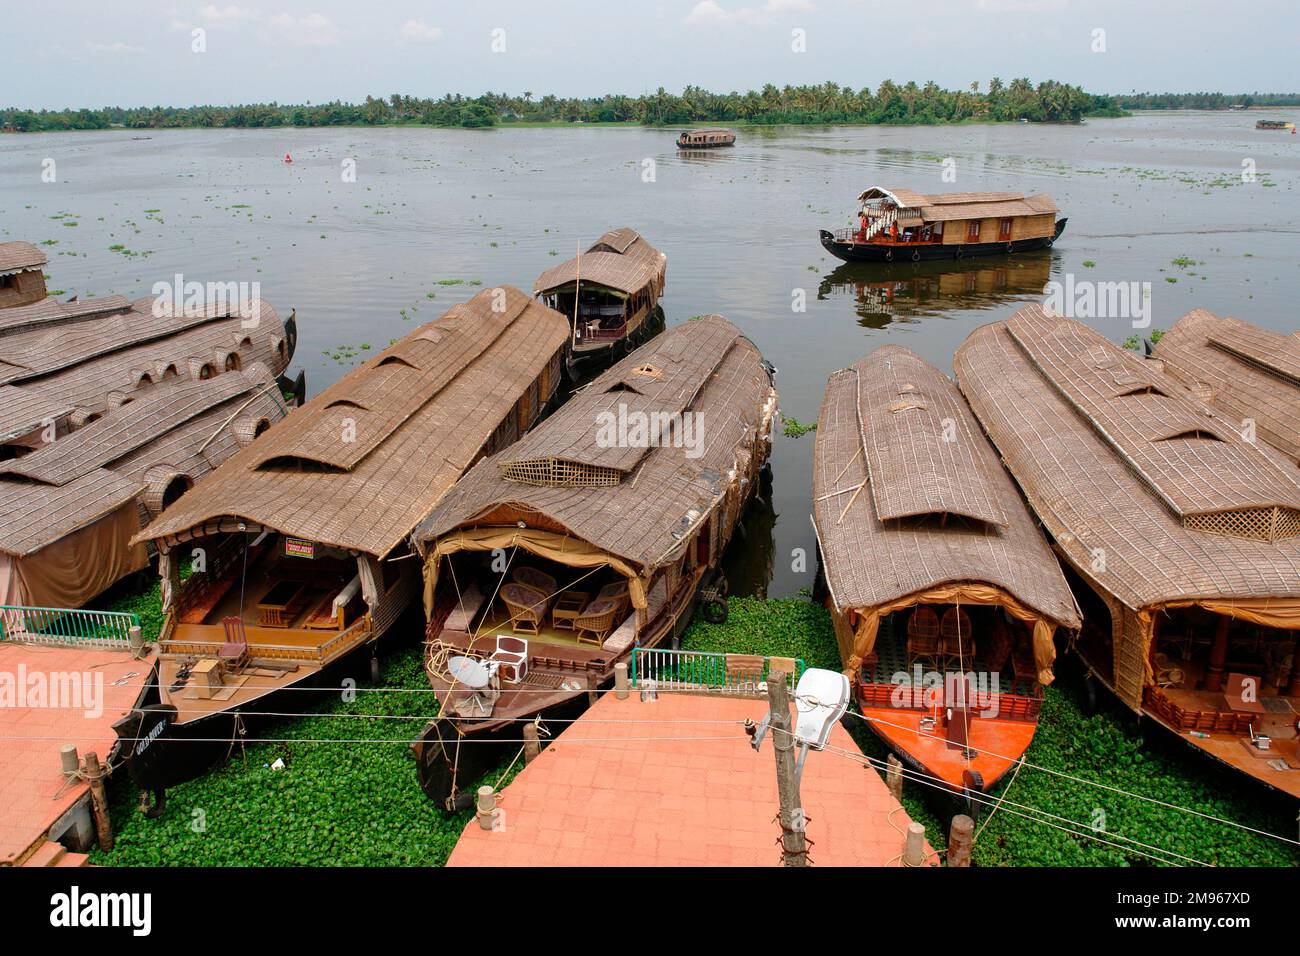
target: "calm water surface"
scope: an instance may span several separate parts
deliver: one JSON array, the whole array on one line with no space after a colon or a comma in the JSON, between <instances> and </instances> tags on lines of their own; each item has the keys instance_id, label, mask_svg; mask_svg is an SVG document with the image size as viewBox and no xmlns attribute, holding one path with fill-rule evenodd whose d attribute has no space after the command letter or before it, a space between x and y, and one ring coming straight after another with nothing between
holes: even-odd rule
<instances>
[{"instance_id":1,"label":"calm water surface","mask_svg":"<svg viewBox=\"0 0 1300 956\"><path fill-rule=\"evenodd\" d=\"M784 412L804 422L815 422L827 375L887 341L904 344L948 372L954 348L974 329L1042 296L1047 280L1150 281L1153 327L1166 327L1191 308L1203 307L1284 331L1294 330L1300 293L1300 140L1284 133L1255 131L1253 114L1163 113L1063 127L1015 125L914 128L786 128L740 131L737 148L698 156L678 155L671 132L635 129L135 131L0 136L0 238L48 242L50 287L67 293L149 295L153 284L181 272L187 279L260 282L262 295L283 314L297 307L301 334L294 366L305 367L313 394L390 341L488 285L511 283L528 291L535 276L612 226L633 225L669 257L664 309L670 325L716 310L736 322L776 365ZM1051 252L946 264L847 267L821 250L816 229L846 225L857 194L872 183L926 192L1002 190L1051 193L1071 222ZM733 592L787 596L811 585L815 544L809 517L813 436L775 439L772 491L747 519L727 562ZM1101 319L1092 323L1117 343L1133 332L1127 320ZM42 160L55 159L58 182L41 182ZM808 571L792 571L792 551L808 554ZM355 160L356 182L341 181L345 159ZM946 157L955 161L956 182L941 180ZM1242 183L1243 160L1254 163L1255 182ZM798 289L806 299L806 312L791 310ZM653 160L654 182L642 181L647 160Z\"/></svg>"}]
</instances>

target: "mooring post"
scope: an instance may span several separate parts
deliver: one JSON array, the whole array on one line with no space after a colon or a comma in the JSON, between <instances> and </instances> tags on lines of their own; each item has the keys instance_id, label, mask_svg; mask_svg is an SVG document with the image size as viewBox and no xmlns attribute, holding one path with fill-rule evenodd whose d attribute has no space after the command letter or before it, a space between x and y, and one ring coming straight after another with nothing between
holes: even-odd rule
<instances>
[{"instance_id":1,"label":"mooring post","mask_svg":"<svg viewBox=\"0 0 1300 956\"><path fill-rule=\"evenodd\" d=\"M112 851L114 844L114 838L104 782L104 772L99 762L97 754L92 751L85 754L83 773L89 783L91 796L94 822L99 845L106 851Z\"/></svg>"},{"instance_id":2,"label":"mooring post","mask_svg":"<svg viewBox=\"0 0 1300 956\"><path fill-rule=\"evenodd\" d=\"M770 710L769 725L776 762L779 803L779 820L781 828L782 865L792 867L807 866L805 830L805 819L801 804L798 783L795 776L794 744L789 709L787 674L778 670L769 674L767 683Z\"/></svg>"},{"instance_id":3,"label":"mooring post","mask_svg":"<svg viewBox=\"0 0 1300 956\"><path fill-rule=\"evenodd\" d=\"M477 795L477 801L476 818L481 829L490 831L495 829L497 812L495 792L491 786L483 785L478 788Z\"/></svg>"},{"instance_id":4,"label":"mooring post","mask_svg":"<svg viewBox=\"0 0 1300 956\"><path fill-rule=\"evenodd\" d=\"M621 700L626 700L629 695L629 688L628 671L626 662L619 662L614 665L616 699Z\"/></svg>"},{"instance_id":5,"label":"mooring post","mask_svg":"<svg viewBox=\"0 0 1300 956\"><path fill-rule=\"evenodd\" d=\"M902 764L895 755L891 753L887 756L886 784L895 801L901 801L903 784Z\"/></svg>"},{"instance_id":6,"label":"mooring post","mask_svg":"<svg viewBox=\"0 0 1300 956\"><path fill-rule=\"evenodd\" d=\"M61 771L65 778L70 778L75 776L80 767L80 759L75 745L71 744L66 744L60 747L60 759Z\"/></svg>"},{"instance_id":7,"label":"mooring post","mask_svg":"<svg viewBox=\"0 0 1300 956\"><path fill-rule=\"evenodd\" d=\"M145 644L141 627L137 625L131 626L128 630L128 641L130 650L133 656L138 659L144 656L145 650Z\"/></svg>"},{"instance_id":8,"label":"mooring post","mask_svg":"<svg viewBox=\"0 0 1300 956\"><path fill-rule=\"evenodd\" d=\"M970 862L974 822L970 816L959 814L952 818L950 829L947 852L947 866L952 867L970 867Z\"/></svg>"},{"instance_id":9,"label":"mooring post","mask_svg":"<svg viewBox=\"0 0 1300 956\"><path fill-rule=\"evenodd\" d=\"M536 725L532 723L528 723L523 726L524 754L524 761L525 765L529 764L539 755L540 747L538 733Z\"/></svg>"},{"instance_id":10,"label":"mooring post","mask_svg":"<svg viewBox=\"0 0 1300 956\"><path fill-rule=\"evenodd\" d=\"M921 823L914 821L908 825L905 837L903 860L904 865L910 867L919 867L924 864L925 854L924 850L925 828Z\"/></svg>"}]
</instances>

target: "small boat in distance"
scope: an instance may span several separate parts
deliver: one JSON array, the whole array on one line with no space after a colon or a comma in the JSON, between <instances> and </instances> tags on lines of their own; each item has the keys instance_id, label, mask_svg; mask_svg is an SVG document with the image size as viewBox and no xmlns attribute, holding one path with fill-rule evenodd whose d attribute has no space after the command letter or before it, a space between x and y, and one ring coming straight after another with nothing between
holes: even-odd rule
<instances>
[{"instance_id":1,"label":"small boat in distance","mask_svg":"<svg viewBox=\"0 0 1300 956\"><path fill-rule=\"evenodd\" d=\"M925 195L904 189L873 187L860 194L856 224L837 231L820 230L821 244L832 254L845 261L916 261L1009 253L1050 247L1064 230L1067 219L1056 219L1058 208L1050 195L1002 192L954 193Z\"/></svg>"},{"instance_id":2,"label":"small boat in distance","mask_svg":"<svg viewBox=\"0 0 1300 956\"><path fill-rule=\"evenodd\" d=\"M724 128L703 128L683 131L676 140L677 149L708 149L734 146L736 138L734 131Z\"/></svg>"},{"instance_id":3,"label":"small boat in distance","mask_svg":"<svg viewBox=\"0 0 1300 956\"><path fill-rule=\"evenodd\" d=\"M662 313L657 304L665 286L666 256L654 248L636 230L625 227L608 231L580 255L542 273L534 283L533 294L543 303L569 318L571 333L565 361L572 375L581 367L605 365L640 342L655 328L662 328Z\"/></svg>"},{"instance_id":4,"label":"small boat in distance","mask_svg":"<svg viewBox=\"0 0 1300 956\"><path fill-rule=\"evenodd\" d=\"M1261 119L1256 122L1255 129L1266 130L1289 130L1294 132L1297 126L1292 122L1277 120Z\"/></svg>"}]
</instances>

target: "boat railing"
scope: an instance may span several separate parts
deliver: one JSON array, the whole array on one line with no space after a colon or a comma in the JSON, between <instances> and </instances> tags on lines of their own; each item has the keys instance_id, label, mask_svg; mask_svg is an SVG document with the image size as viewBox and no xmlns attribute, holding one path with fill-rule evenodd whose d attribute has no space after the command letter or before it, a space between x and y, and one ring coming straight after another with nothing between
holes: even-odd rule
<instances>
[{"instance_id":1,"label":"boat railing","mask_svg":"<svg viewBox=\"0 0 1300 956\"><path fill-rule=\"evenodd\" d=\"M784 659L750 655L635 647L632 651L629 676L632 687L643 689L651 685L657 690L702 692L727 696L758 697L767 695L767 679L773 671L784 670L791 693L806 667L801 659Z\"/></svg>"},{"instance_id":2,"label":"boat railing","mask_svg":"<svg viewBox=\"0 0 1300 956\"><path fill-rule=\"evenodd\" d=\"M136 613L95 610L0 605L0 640L18 643L39 645L105 648L129 648L131 629L141 626Z\"/></svg>"}]
</instances>

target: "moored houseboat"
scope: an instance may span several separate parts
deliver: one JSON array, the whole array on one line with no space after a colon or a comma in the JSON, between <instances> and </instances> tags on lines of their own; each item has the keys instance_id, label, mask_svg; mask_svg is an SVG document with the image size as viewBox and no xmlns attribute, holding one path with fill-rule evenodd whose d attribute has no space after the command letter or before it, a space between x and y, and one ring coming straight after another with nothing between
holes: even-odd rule
<instances>
[{"instance_id":1,"label":"moored houseboat","mask_svg":"<svg viewBox=\"0 0 1300 956\"><path fill-rule=\"evenodd\" d=\"M677 138L676 143L677 149L690 150L720 148L735 146L736 136L733 130L725 128L700 128L683 131Z\"/></svg>"},{"instance_id":2,"label":"moored houseboat","mask_svg":"<svg viewBox=\"0 0 1300 956\"><path fill-rule=\"evenodd\" d=\"M1300 463L1300 341L1300 333L1287 334L1259 327L1235 318L1219 316L1200 308L1179 319L1155 344L1150 360L1231 421L1244 433L1257 435L1296 463Z\"/></svg>"},{"instance_id":3,"label":"moored houseboat","mask_svg":"<svg viewBox=\"0 0 1300 956\"><path fill-rule=\"evenodd\" d=\"M1300 796L1297 714L1300 707L1300 471L1264 443L1245 440L1237 422L1220 415L1172 378L1087 327L1034 306L973 332L956 354L955 369L961 389L1052 539L1083 611L1084 625L1075 647L1093 678L1113 690L1120 701L1227 765L1292 796Z\"/></svg>"},{"instance_id":4,"label":"moored houseboat","mask_svg":"<svg viewBox=\"0 0 1300 956\"><path fill-rule=\"evenodd\" d=\"M1013 192L978 192L923 195L907 189L873 187L860 194L854 225L836 231L820 230L823 248L841 260L878 262L913 261L1013 253L1050 247L1066 228L1066 218L1056 219L1057 205L1048 194L1027 195Z\"/></svg>"},{"instance_id":5,"label":"moored houseboat","mask_svg":"<svg viewBox=\"0 0 1300 956\"><path fill-rule=\"evenodd\" d=\"M427 632L426 667L442 716L428 727L417 747L421 785L439 805L455 806L459 789L470 785L495 733L517 736L522 720L570 705L585 705L588 695L612 681L616 663L629 661L632 649L675 643L701 593L724 608L716 568L769 455L777 399L770 366L733 324L714 314L672 328L596 378L530 435L469 471L412 537L424 561Z\"/></svg>"},{"instance_id":6,"label":"moored houseboat","mask_svg":"<svg viewBox=\"0 0 1300 956\"><path fill-rule=\"evenodd\" d=\"M133 744L127 760L138 786L155 793L199 771L233 747L246 724L282 689L323 685L390 629L419 592L419 565L409 558L407 535L475 461L508 445L532 426L558 391L567 327L563 317L510 286L488 289L411 333L338 381L232 457L203 483L170 507L137 538L159 549L165 618L160 639L159 701L120 723L120 735ZM179 572L183 563L194 571L182 582Z\"/></svg>"},{"instance_id":7,"label":"moored houseboat","mask_svg":"<svg viewBox=\"0 0 1300 956\"><path fill-rule=\"evenodd\" d=\"M956 387L941 372L904 347L884 345L829 379L819 417L814 456L814 517L827 596L844 667L867 725L915 769L956 791L985 791L1023 755L1034 735L1044 686L1052 682L1056 632L1074 632L1081 624L1075 601L1047 542Z\"/></svg>"},{"instance_id":8,"label":"moored houseboat","mask_svg":"<svg viewBox=\"0 0 1300 956\"><path fill-rule=\"evenodd\" d=\"M1296 127L1295 123L1289 121L1262 119L1256 122L1256 129L1267 130L1295 131Z\"/></svg>"},{"instance_id":9,"label":"moored houseboat","mask_svg":"<svg viewBox=\"0 0 1300 956\"><path fill-rule=\"evenodd\" d=\"M577 257L543 272L534 283L533 295L570 319L571 336L566 359L571 372L608 363L663 327L663 315L657 304L664 291L667 257L654 248L635 230L625 227L607 232Z\"/></svg>"}]
</instances>

